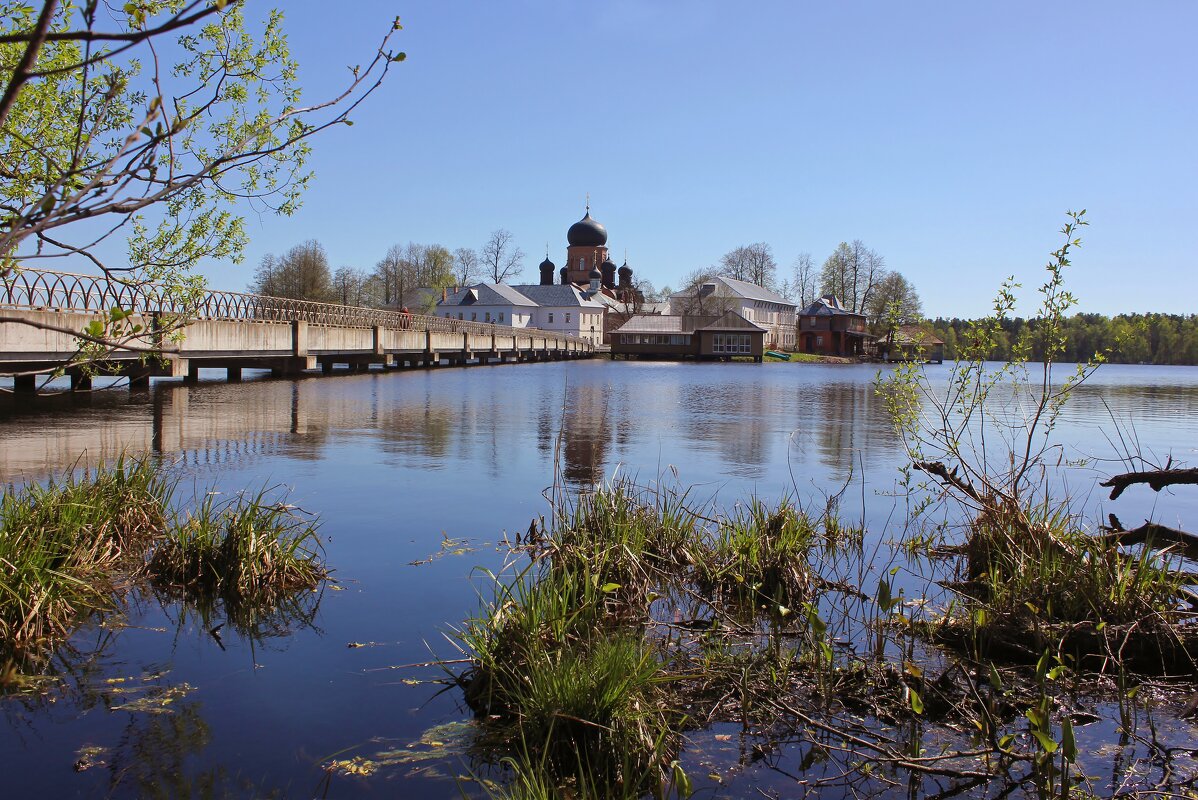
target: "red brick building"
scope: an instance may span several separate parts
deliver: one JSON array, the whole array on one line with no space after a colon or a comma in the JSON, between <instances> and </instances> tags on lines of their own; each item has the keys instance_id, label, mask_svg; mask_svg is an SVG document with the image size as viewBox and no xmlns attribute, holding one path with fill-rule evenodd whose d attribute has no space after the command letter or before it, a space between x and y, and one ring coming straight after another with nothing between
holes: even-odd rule
<instances>
[{"instance_id":1,"label":"red brick building","mask_svg":"<svg viewBox=\"0 0 1198 800\"><path fill-rule=\"evenodd\" d=\"M837 298L831 295L827 295L810 304L800 312L798 323L798 345L800 352L836 356L858 356L864 354L866 342L870 339L866 326L866 319L864 315L845 309Z\"/></svg>"}]
</instances>

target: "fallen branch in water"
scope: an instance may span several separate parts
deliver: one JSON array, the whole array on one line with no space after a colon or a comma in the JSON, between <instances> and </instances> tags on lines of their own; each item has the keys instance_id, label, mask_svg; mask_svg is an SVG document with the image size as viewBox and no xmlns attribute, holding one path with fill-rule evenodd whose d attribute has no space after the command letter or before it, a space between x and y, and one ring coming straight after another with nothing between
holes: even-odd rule
<instances>
[{"instance_id":1,"label":"fallen branch in water","mask_svg":"<svg viewBox=\"0 0 1198 800\"><path fill-rule=\"evenodd\" d=\"M1117 499L1128 486L1140 483L1147 483L1156 493L1167 486L1178 485L1193 485L1198 484L1198 468L1178 469L1167 469L1127 473L1113 476L1098 485L1112 489L1110 496L1111 500Z\"/></svg>"}]
</instances>

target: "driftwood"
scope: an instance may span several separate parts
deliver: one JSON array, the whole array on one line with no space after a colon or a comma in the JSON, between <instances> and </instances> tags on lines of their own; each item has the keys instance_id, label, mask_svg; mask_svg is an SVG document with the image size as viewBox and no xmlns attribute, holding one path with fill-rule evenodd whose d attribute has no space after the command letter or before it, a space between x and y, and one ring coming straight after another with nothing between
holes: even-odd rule
<instances>
[{"instance_id":1,"label":"driftwood","mask_svg":"<svg viewBox=\"0 0 1198 800\"><path fill-rule=\"evenodd\" d=\"M979 503L985 502L982 496L974 486L966 479L959 476L956 466L950 472L942 462L914 462L913 466L917 469L939 478L944 484L952 486Z\"/></svg>"},{"instance_id":2,"label":"driftwood","mask_svg":"<svg viewBox=\"0 0 1198 800\"><path fill-rule=\"evenodd\" d=\"M1139 472L1135 472L1116 475L1105 481L1101 482L1099 486L1113 488L1109 499L1114 500L1130 485L1141 483L1147 483L1156 493L1166 486L1188 484L1198 484L1198 468L1180 469L1167 469Z\"/></svg>"},{"instance_id":3,"label":"driftwood","mask_svg":"<svg viewBox=\"0 0 1198 800\"><path fill-rule=\"evenodd\" d=\"M1148 543L1154 549L1175 545L1180 546L1179 552L1187 558L1198 561L1198 535L1197 535L1149 521L1134 529L1128 531L1114 514L1110 514L1108 532L1102 537L1105 541L1122 545L1132 545Z\"/></svg>"}]
</instances>

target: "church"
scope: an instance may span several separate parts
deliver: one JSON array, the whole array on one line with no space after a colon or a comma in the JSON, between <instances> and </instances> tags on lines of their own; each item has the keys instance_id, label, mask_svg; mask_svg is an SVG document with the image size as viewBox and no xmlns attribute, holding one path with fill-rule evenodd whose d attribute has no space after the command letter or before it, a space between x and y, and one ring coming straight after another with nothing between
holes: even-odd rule
<instances>
[{"instance_id":1,"label":"church","mask_svg":"<svg viewBox=\"0 0 1198 800\"><path fill-rule=\"evenodd\" d=\"M645 296L633 283L633 271L626 262L618 268L611 259L607 245L608 235L606 227L591 217L588 201L584 217L568 228L566 263L559 270L547 255L540 265L540 285L554 285L555 272L561 284L575 287L587 300L605 306L602 329L602 341L610 345L611 331L618 328L635 314L662 313L655 304L645 302Z\"/></svg>"},{"instance_id":2,"label":"church","mask_svg":"<svg viewBox=\"0 0 1198 800\"><path fill-rule=\"evenodd\" d=\"M584 218L570 226L567 232L567 245L566 264L559 269L548 257L539 265L541 285L553 285L556 271L562 285L572 284L584 292L603 295L619 303L631 304L637 302L639 294L633 284L633 271L626 262L618 269L610 257L607 245L608 235L606 227L591 217L588 203Z\"/></svg>"}]
</instances>

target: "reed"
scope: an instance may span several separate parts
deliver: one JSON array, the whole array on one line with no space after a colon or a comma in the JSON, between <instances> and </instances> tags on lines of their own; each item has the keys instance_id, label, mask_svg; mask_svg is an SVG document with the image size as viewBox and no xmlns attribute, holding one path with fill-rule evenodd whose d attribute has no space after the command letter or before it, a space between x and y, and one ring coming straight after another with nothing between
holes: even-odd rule
<instances>
[{"instance_id":1,"label":"reed","mask_svg":"<svg viewBox=\"0 0 1198 800\"><path fill-rule=\"evenodd\" d=\"M77 475L73 473L43 485L32 484L20 489L10 487L0 498L0 645L13 656L61 639L80 619L114 607L124 578L139 571L143 550L164 527L175 483L147 459L121 457L111 466Z\"/></svg>"},{"instance_id":2,"label":"reed","mask_svg":"<svg viewBox=\"0 0 1198 800\"><path fill-rule=\"evenodd\" d=\"M316 523L289 504L272 498L265 488L252 496L241 495L220 503L210 492L186 516L167 529L162 540L155 547L147 565L154 587L182 597L221 598L227 607L271 606L301 591L314 589L329 574L324 566Z\"/></svg>"}]
</instances>

